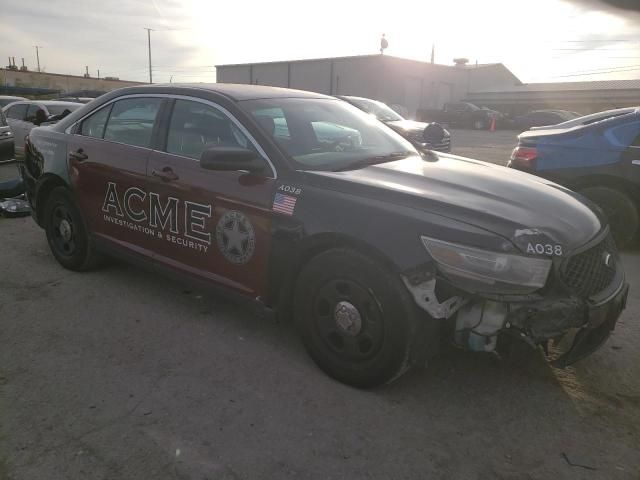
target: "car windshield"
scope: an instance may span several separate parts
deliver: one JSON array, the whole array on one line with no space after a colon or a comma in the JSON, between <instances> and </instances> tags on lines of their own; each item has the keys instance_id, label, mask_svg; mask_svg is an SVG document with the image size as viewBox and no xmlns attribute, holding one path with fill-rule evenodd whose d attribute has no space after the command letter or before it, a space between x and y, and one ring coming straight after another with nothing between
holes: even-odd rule
<instances>
[{"instance_id":1,"label":"car windshield","mask_svg":"<svg viewBox=\"0 0 640 480\"><path fill-rule=\"evenodd\" d=\"M384 103L378 101L353 97L348 97L350 102L362 110L373 115L382 122L399 121L403 120L405 119Z\"/></svg>"},{"instance_id":2,"label":"car windshield","mask_svg":"<svg viewBox=\"0 0 640 480\"><path fill-rule=\"evenodd\" d=\"M68 104L52 104L46 105L47 110L49 111L50 115L58 115L62 114L66 110L72 112L78 109L81 105L70 103Z\"/></svg>"},{"instance_id":3,"label":"car windshield","mask_svg":"<svg viewBox=\"0 0 640 480\"><path fill-rule=\"evenodd\" d=\"M244 101L240 102L241 107L251 115L268 135L272 136L294 162L297 168L307 170L342 170L361 167L367 164L383 162L418 154L410 143L366 113L347 103L339 100L328 99L273 98L269 99Z\"/></svg>"}]
</instances>

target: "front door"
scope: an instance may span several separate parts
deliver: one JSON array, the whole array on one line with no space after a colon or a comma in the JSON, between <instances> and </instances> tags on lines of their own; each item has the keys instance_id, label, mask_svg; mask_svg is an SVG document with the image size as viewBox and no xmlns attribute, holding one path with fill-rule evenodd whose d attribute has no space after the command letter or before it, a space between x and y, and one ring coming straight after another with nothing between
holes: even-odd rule
<instances>
[{"instance_id":1,"label":"front door","mask_svg":"<svg viewBox=\"0 0 640 480\"><path fill-rule=\"evenodd\" d=\"M270 247L271 210L273 201L275 173L265 159L265 174L259 175L238 171L214 171L202 169L198 159L205 149L216 146L237 146L257 150L255 142L244 129L222 109L206 101L177 99L173 107L163 151L153 151L148 166L148 185L150 202L149 223L156 232L154 246L157 261L161 264L206 279L212 280L254 297L264 296L267 264Z\"/></svg>"},{"instance_id":2,"label":"front door","mask_svg":"<svg viewBox=\"0 0 640 480\"><path fill-rule=\"evenodd\" d=\"M146 173L155 121L163 99L156 97L135 97L120 100L105 106L82 121L75 134L70 137L68 148L70 180L75 192L78 204L91 232L100 240L105 240L112 244L151 257L148 241L150 229L145 225L147 195L146 190Z\"/></svg>"}]
</instances>

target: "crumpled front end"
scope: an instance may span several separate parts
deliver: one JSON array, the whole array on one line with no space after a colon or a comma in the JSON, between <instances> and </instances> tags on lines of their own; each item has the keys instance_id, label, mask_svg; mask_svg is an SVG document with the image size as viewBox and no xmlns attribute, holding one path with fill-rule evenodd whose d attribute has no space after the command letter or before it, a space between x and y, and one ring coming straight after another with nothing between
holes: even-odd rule
<instances>
[{"instance_id":1,"label":"crumpled front end","mask_svg":"<svg viewBox=\"0 0 640 480\"><path fill-rule=\"evenodd\" d=\"M447 322L453 330L453 338L456 345L474 351L490 352L495 350L501 337L516 338L533 347L542 346L553 365L562 368L587 356L600 347L609 336L626 304L628 289L621 263L611 236L604 231L598 238L566 257L555 258L549 277L544 287L533 293L522 295L491 293L469 293L441 273L432 271L422 278L414 272L403 277L417 304L433 318Z\"/></svg>"}]
</instances>

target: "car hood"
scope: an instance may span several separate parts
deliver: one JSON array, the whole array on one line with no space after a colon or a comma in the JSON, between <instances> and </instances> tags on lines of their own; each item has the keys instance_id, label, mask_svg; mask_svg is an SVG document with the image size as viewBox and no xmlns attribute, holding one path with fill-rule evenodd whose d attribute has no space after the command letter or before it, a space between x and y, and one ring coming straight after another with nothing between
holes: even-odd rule
<instances>
[{"instance_id":1,"label":"car hood","mask_svg":"<svg viewBox=\"0 0 640 480\"><path fill-rule=\"evenodd\" d=\"M582 246L602 230L604 222L597 212L588 205L583 197L563 187L538 177L496 165L452 155L433 153L427 157L412 156L406 159L343 172L308 172L330 178L336 183L331 187L351 193L356 192L410 207L420 209L487 230L508 239L522 251L531 253L530 245L560 245L565 253Z\"/></svg>"}]
</instances>

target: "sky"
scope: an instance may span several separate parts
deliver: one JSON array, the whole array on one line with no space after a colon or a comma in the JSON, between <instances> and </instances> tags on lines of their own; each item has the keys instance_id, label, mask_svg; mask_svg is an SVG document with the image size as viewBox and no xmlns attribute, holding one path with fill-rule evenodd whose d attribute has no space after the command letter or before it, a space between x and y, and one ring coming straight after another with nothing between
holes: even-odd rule
<instances>
[{"instance_id":1,"label":"sky","mask_svg":"<svg viewBox=\"0 0 640 480\"><path fill-rule=\"evenodd\" d=\"M585 2L562 0L395 0L391 1L329 0L318 2L279 0L19 0L0 0L0 65L6 65L12 55L20 65L22 56L30 69L36 69L36 45L40 45L40 67L49 72L82 75L88 65L90 75L113 76L126 80L149 81L146 28L151 28L153 79L155 83L215 81L215 65L223 64L355 55L378 53L380 37L384 32L389 43L386 54L428 61L434 44L436 63L451 64L455 57L467 57L472 64L502 62L524 82L599 80L640 78L640 15L605 8L596 0Z\"/></svg>"}]
</instances>

